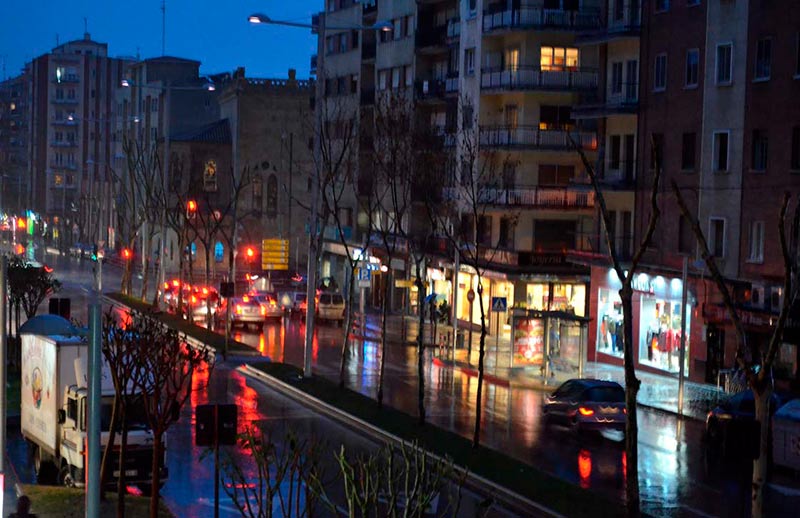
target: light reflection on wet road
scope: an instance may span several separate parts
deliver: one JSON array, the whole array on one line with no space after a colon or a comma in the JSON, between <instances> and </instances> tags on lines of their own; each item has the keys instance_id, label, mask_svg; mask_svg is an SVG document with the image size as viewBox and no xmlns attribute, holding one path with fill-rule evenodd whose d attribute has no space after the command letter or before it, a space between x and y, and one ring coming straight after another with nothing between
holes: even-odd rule
<instances>
[{"instance_id":1,"label":"light reflection on wet road","mask_svg":"<svg viewBox=\"0 0 800 518\"><path fill-rule=\"evenodd\" d=\"M707 464L701 443L702 423L678 420L672 415L650 410L639 410L639 473L643 510L657 516L745 516L749 485L746 469ZM625 455L622 443L598 438L575 438L565 430L544 427L540 418L544 393L526 388L509 388L488 384L484 391L483 435L485 444L580 486L620 499L624 496ZM476 378L438 367L427 361L425 374L427 411L430 422L471 438L475 409ZM298 318L282 322L266 324L261 334L237 331L235 337L273 360L301 365L305 327ZM388 351L385 402L415 416L417 406L416 351L411 347L391 346ZM192 484L204 484L194 479L209 479L196 465L195 453L180 454L191 442L191 427L182 425L170 434L170 480L163 494L179 506L191 493L175 489L191 479ZM378 342L358 340L352 343L346 370L347 386L371 397L375 396L380 354ZM314 371L333 379L338 378L342 330L325 325L319 327L313 342ZM231 402L240 402L253 419L258 418L259 407L272 408L262 390L257 392L234 374L227 379L225 392ZM91 286L90 269L70 263L61 265L70 275L65 287L78 298L82 286ZM282 403L280 419L314 420L309 412ZM116 273L108 270L107 288L117 288ZM192 404L201 404L207 397L200 393L193 395ZM86 303L73 299L74 312ZM187 462L176 465L174 456ZM257 396L259 403L247 403ZM192 416L184 416L183 424ZM349 441L354 434L345 434Z\"/></svg>"}]
</instances>

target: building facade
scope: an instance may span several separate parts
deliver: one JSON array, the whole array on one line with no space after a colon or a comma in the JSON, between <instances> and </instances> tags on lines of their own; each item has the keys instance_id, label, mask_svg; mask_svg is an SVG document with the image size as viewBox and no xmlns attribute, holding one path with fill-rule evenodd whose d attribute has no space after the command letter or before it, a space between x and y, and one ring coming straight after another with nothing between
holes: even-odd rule
<instances>
[{"instance_id":1,"label":"building facade","mask_svg":"<svg viewBox=\"0 0 800 518\"><path fill-rule=\"evenodd\" d=\"M28 113L29 107L28 90L29 84L26 75L22 75L0 82L0 213L23 215L30 206L28 202L28 190L29 186L28 175Z\"/></svg>"}]
</instances>

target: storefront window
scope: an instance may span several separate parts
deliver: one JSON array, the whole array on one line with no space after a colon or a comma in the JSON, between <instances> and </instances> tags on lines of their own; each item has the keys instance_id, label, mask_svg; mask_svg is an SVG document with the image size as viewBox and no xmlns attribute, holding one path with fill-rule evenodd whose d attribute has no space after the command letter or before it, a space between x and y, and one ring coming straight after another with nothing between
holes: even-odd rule
<instances>
[{"instance_id":1,"label":"storefront window","mask_svg":"<svg viewBox=\"0 0 800 518\"><path fill-rule=\"evenodd\" d=\"M585 316L586 284L558 283L532 283L527 285L527 308L540 311L562 311L573 314L577 316ZM548 301L550 294L550 285L553 289L553 294L551 303L548 309Z\"/></svg>"},{"instance_id":2,"label":"storefront window","mask_svg":"<svg viewBox=\"0 0 800 518\"><path fill-rule=\"evenodd\" d=\"M620 357L623 357L623 320L621 300L616 290L612 290L600 288L598 298L598 325L597 350L602 353Z\"/></svg>"},{"instance_id":3,"label":"storefront window","mask_svg":"<svg viewBox=\"0 0 800 518\"><path fill-rule=\"evenodd\" d=\"M643 364L647 364L666 371L675 373L679 372L679 359L681 340L681 301L665 300L649 295L643 295L641 299L640 322L640 340L639 361ZM685 368L688 374L689 342L689 334L686 338ZM691 308L687 306L686 316L687 320L686 325L687 333L690 328Z\"/></svg>"}]
</instances>

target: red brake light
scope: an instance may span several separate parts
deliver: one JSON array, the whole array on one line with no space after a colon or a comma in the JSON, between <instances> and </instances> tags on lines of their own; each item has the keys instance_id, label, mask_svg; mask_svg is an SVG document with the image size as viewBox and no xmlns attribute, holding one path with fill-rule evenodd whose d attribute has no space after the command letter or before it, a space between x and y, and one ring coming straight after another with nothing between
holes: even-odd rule
<instances>
[{"instance_id":1,"label":"red brake light","mask_svg":"<svg viewBox=\"0 0 800 518\"><path fill-rule=\"evenodd\" d=\"M179 282L178 280L174 280L172 281L173 285L174 286L179 286Z\"/></svg>"},{"instance_id":2,"label":"red brake light","mask_svg":"<svg viewBox=\"0 0 800 518\"><path fill-rule=\"evenodd\" d=\"M242 309L241 305L237 304L235 307L235 311L237 314L241 314L242 313Z\"/></svg>"},{"instance_id":3,"label":"red brake light","mask_svg":"<svg viewBox=\"0 0 800 518\"><path fill-rule=\"evenodd\" d=\"M261 306L261 314L262 316L266 315L266 308L263 306Z\"/></svg>"},{"instance_id":4,"label":"red brake light","mask_svg":"<svg viewBox=\"0 0 800 518\"><path fill-rule=\"evenodd\" d=\"M578 411L581 415L586 416L591 416L594 414L594 410L584 407L579 407Z\"/></svg>"},{"instance_id":5,"label":"red brake light","mask_svg":"<svg viewBox=\"0 0 800 518\"><path fill-rule=\"evenodd\" d=\"M197 302L197 298L193 295L192 294L191 301L192 303L196 303Z\"/></svg>"},{"instance_id":6,"label":"red brake light","mask_svg":"<svg viewBox=\"0 0 800 518\"><path fill-rule=\"evenodd\" d=\"M203 288L202 291L204 295L207 295L208 294L208 290L207 288Z\"/></svg>"},{"instance_id":7,"label":"red brake light","mask_svg":"<svg viewBox=\"0 0 800 518\"><path fill-rule=\"evenodd\" d=\"M249 297L245 295L244 297L243 295L243 302L249 302Z\"/></svg>"}]
</instances>

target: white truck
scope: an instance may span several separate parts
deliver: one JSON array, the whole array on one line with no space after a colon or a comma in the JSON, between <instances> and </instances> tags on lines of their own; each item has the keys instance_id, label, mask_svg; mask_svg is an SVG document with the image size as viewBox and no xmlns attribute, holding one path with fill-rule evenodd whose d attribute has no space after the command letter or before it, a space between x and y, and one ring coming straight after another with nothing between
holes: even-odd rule
<instances>
[{"instance_id":1,"label":"white truck","mask_svg":"<svg viewBox=\"0 0 800 518\"><path fill-rule=\"evenodd\" d=\"M85 337L75 336L29 334L21 333L21 433L29 443L36 475L40 483L51 483L55 480L60 484L79 487L85 484L85 451L87 435L88 387L87 379L88 343ZM150 492L153 435L147 424L141 398L135 395L129 399L126 418L128 430L125 470L125 482L137 486L144 492ZM102 369L101 440L103 447L108 443L110 424L115 393L108 366L104 360ZM116 435L115 454L111 460L109 484L116 484L120 473L118 456L120 436ZM161 480L165 481L168 475L163 456L160 462Z\"/></svg>"}]
</instances>

